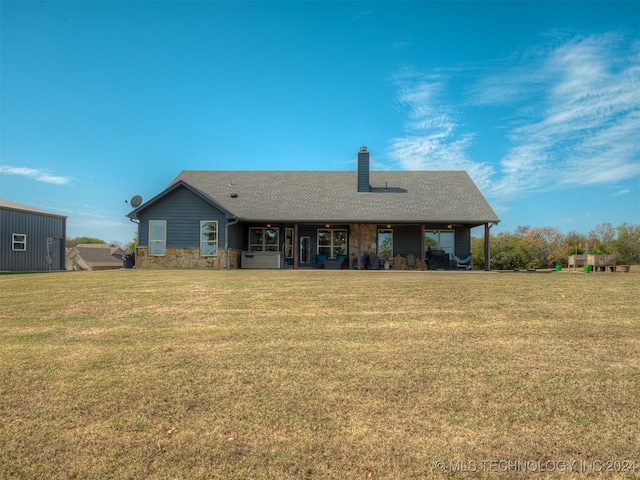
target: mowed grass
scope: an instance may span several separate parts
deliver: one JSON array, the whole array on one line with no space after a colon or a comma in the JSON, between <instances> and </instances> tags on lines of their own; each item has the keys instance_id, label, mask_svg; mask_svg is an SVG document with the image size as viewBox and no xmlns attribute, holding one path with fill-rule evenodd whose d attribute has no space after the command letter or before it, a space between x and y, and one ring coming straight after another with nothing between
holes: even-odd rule
<instances>
[{"instance_id":1,"label":"mowed grass","mask_svg":"<svg viewBox=\"0 0 640 480\"><path fill-rule=\"evenodd\" d=\"M0 276L0 478L102 478L323 479L522 478L634 478L640 474L640 274L367 272L341 271L242 271L123 271ZM588 462L597 471L512 472L497 472L486 461ZM605 471L598 472L598 461L622 462Z\"/></svg>"}]
</instances>

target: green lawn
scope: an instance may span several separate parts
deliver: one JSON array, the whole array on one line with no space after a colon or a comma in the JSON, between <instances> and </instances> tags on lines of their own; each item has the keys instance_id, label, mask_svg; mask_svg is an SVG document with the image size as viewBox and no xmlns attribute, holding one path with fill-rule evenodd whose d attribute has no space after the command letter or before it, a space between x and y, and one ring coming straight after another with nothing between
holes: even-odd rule
<instances>
[{"instance_id":1,"label":"green lawn","mask_svg":"<svg viewBox=\"0 0 640 480\"><path fill-rule=\"evenodd\" d=\"M640 474L640 275L615 273L487 273L312 271L131 271L0 275L0 478L65 478L366 479L491 478L639 478Z\"/></svg>"}]
</instances>

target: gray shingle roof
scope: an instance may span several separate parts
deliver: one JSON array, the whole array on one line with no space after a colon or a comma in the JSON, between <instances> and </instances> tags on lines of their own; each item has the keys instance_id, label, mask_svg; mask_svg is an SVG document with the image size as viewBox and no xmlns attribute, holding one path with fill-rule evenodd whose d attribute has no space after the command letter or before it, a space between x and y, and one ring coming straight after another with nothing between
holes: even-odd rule
<instances>
[{"instance_id":1,"label":"gray shingle roof","mask_svg":"<svg viewBox=\"0 0 640 480\"><path fill-rule=\"evenodd\" d=\"M499 221L498 217L466 172L460 171L370 171L371 192L357 193L357 172L345 171L182 171L170 185L183 181L199 191L216 204L242 220L268 221L325 222L417 223L428 222L456 223L474 225Z\"/></svg>"},{"instance_id":2,"label":"gray shingle roof","mask_svg":"<svg viewBox=\"0 0 640 480\"><path fill-rule=\"evenodd\" d=\"M122 253L121 249L108 244L80 244L75 247L75 249L83 260L88 264L94 266L101 266L122 265Z\"/></svg>"}]
</instances>

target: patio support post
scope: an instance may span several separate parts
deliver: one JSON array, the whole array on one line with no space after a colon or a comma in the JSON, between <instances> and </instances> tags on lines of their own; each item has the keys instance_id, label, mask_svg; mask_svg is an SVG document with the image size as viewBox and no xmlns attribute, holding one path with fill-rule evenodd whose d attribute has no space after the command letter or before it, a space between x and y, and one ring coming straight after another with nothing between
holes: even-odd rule
<instances>
[{"instance_id":1,"label":"patio support post","mask_svg":"<svg viewBox=\"0 0 640 480\"><path fill-rule=\"evenodd\" d=\"M486 223L484 226L484 271L490 271L490 224Z\"/></svg>"},{"instance_id":2,"label":"patio support post","mask_svg":"<svg viewBox=\"0 0 640 480\"><path fill-rule=\"evenodd\" d=\"M294 227L293 249L294 263L293 268L298 270L299 264L299 248L300 250L299 239L298 228L299 224L295 222Z\"/></svg>"},{"instance_id":3,"label":"patio support post","mask_svg":"<svg viewBox=\"0 0 640 480\"><path fill-rule=\"evenodd\" d=\"M362 259L361 261L362 254L362 250L361 246L362 242L362 230L360 222L359 224L358 222L357 227L358 242L357 245L357 268L358 270L362 270Z\"/></svg>"},{"instance_id":4,"label":"patio support post","mask_svg":"<svg viewBox=\"0 0 640 480\"><path fill-rule=\"evenodd\" d=\"M425 255L425 225L421 223L421 242L420 240L421 247L421 251L420 256L421 260L420 265L420 270L424 270L426 260Z\"/></svg>"}]
</instances>

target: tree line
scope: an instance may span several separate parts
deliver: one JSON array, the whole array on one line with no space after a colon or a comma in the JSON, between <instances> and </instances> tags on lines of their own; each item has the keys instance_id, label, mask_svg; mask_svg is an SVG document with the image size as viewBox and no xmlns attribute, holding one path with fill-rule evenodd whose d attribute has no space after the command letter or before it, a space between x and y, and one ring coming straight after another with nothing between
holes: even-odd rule
<instances>
[{"instance_id":1,"label":"tree line","mask_svg":"<svg viewBox=\"0 0 640 480\"><path fill-rule=\"evenodd\" d=\"M586 235L574 231L564 234L554 227L533 228L528 226L519 226L514 233L503 232L490 236L490 264L492 270L511 270L517 268L552 268L556 265L568 266L568 255L579 254L615 254L617 265L640 264L640 226L626 223L614 227L609 223L602 223ZM472 237L471 247L473 256L472 263L474 269L484 269L484 239Z\"/></svg>"}]
</instances>

